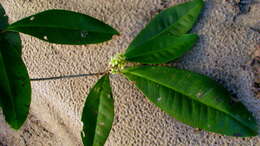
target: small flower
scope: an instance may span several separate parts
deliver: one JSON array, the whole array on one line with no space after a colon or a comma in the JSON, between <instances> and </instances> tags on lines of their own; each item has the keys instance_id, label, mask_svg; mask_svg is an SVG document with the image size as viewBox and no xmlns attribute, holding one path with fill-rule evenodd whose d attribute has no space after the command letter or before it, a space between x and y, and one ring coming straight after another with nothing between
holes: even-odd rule
<instances>
[{"instance_id":1,"label":"small flower","mask_svg":"<svg viewBox=\"0 0 260 146\"><path fill-rule=\"evenodd\" d=\"M126 64L125 56L122 54L119 53L117 54L113 57L112 56L110 63L109 61L109 65L111 68L110 72L113 74L120 73L120 71L124 69Z\"/></svg>"}]
</instances>

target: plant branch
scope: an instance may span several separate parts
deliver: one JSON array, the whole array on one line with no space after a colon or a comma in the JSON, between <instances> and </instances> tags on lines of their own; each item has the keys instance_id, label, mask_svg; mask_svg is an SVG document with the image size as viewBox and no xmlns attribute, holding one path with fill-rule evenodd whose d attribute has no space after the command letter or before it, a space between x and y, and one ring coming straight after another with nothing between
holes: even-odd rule
<instances>
[{"instance_id":1,"label":"plant branch","mask_svg":"<svg viewBox=\"0 0 260 146\"><path fill-rule=\"evenodd\" d=\"M55 77L41 78L35 78L29 79L32 81L41 81L54 80L63 79L76 78L80 77L95 76L102 75L106 73L107 72L102 72L104 73L94 73L84 74L72 75L68 75Z\"/></svg>"}]
</instances>

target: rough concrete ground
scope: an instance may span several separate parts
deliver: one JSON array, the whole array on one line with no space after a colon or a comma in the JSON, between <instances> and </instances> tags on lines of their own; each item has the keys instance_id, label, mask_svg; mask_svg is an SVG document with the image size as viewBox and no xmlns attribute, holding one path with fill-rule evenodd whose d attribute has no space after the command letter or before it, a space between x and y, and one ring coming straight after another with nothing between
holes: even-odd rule
<instances>
[{"instance_id":1,"label":"rough concrete ground","mask_svg":"<svg viewBox=\"0 0 260 146\"><path fill-rule=\"evenodd\" d=\"M23 56L32 78L55 76L103 71L106 67L111 56L119 52L123 52L130 42L152 17L161 10L184 1L185 0L72 0L68 1L60 0L1 0L1 4L5 7L11 23L24 17L47 9L58 8L76 11L90 15L102 20L116 28L121 32L121 36L114 37L112 41L97 45L79 46L55 45L44 42L26 35L22 35L23 45ZM259 74L252 63L259 48L259 29L260 7L258 1L250 1L228 0L207 0L205 9L193 32L200 34L200 41L194 49L177 62L179 67L206 74L221 83L249 108L255 115L260 126L260 99L255 96L256 91L255 82ZM130 83L123 76L113 75L112 80L116 111L114 124L106 145L112 146L145 145L143 146L190 145L260 145L260 137L246 138L239 138L229 137L197 130L183 124L168 116L146 100L142 94ZM10 129L5 123L2 116L0 116L0 145L22 146L26 145L33 146L49 145L56 146L68 146L81 145L80 132L81 128L80 115L86 96L91 86L97 81L98 77L90 77L86 78L70 79L63 80L32 83L33 91L31 108L29 117L22 129L16 132ZM244 12L245 7L250 8Z\"/></svg>"}]
</instances>

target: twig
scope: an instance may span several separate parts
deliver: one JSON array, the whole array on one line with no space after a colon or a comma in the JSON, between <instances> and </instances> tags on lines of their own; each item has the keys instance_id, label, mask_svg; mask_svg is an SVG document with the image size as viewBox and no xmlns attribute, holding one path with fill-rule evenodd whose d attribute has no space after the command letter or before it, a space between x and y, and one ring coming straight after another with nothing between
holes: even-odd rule
<instances>
[{"instance_id":1,"label":"twig","mask_svg":"<svg viewBox=\"0 0 260 146\"><path fill-rule=\"evenodd\" d=\"M102 72L104 73L94 73L84 74L72 75L68 75L56 77L41 78L33 78L29 80L33 81L41 81L54 80L63 79L76 78L80 77L95 76L104 74L107 72Z\"/></svg>"}]
</instances>

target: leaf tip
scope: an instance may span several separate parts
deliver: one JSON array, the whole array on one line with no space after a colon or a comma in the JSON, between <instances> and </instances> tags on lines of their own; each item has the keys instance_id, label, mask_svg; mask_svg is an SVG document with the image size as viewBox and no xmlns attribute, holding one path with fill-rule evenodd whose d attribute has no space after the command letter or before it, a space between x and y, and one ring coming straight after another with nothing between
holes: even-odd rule
<instances>
[{"instance_id":1,"label":"leaf tip","mask_svg":"<svg viewBox=\"0 0 260 146\"><path fill-rule=\"evenodd\" d=\"M114 28L110 27L112 28L112 34L114 35L118 35L119 37L120 33L120 32Z\"/></svg>"},{"instance_id":2,"label":"leaf tip","mask_svg":"<svg viewBox=\"0 0 260 146\"><path fill-rule=\"evenodd\" d=\"M20 123L17 121L14 122L10 123L12 122L8 122L9 125L13 130L18 131L21 127L23 125L23 121L22 123Z\"/></svg>"},{"instance_id":3,"label":"leaf tip","mask_svg":"<svg viewBox=\"0 0 260 146\"><path fill-rule=\"evenodd\" d=\"M5 10L1 4L0 5L0 17L5 15Z\"/></svg>"}]
</instances>

